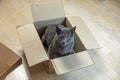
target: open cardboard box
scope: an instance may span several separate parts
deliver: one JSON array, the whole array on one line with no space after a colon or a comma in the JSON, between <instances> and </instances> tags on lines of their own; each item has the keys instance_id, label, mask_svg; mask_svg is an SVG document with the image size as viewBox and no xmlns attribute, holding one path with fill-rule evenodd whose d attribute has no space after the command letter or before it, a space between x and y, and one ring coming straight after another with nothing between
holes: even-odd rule
<instances>
[{"instance_id":1,"label":"open cardboard box","mask_svg":"<svg viewBox=\"0 0 120 80\"><path fill-rule=\"evenodd\" d=\"M15 53L7 47L2 43L0 41L0 80L4 79L7 75L8 74L14 69L22 63L20 62L22 62L20 57Z\"/></svg>"},{"instance_id":2,"label":"open cardboard box","mask_svg":"<svg viewBox=\"0 0 120 80\"><path fill-rule=\"evenodd\" d=\"M44 4L34 5L32 6L32 10L34 22L34 24L29 24L22 26L21 26L17 28L23 47L24 47L25 55L26 56L29 67L33 66L42 62L45 62L46 68L50 72L54 70L58 75L61 74L62 74L75 70L92 65L94 64L89 55L88 54L87 50L90 49L95 49L99 48L99 46L95 39L85 24L81 18L81 17L76 16L72 17L69 17L65 16L63 4L61 3L52 3L48 4ZM53 59L50 59L48 55L45 50L40 38L44 32L47 25L49 25L50 24L60 24L64 25L68 27L72 27L76 26L75 39L75 44L74 49L75 53L71 55L66 56Z\"/></svg>"}]
</instances>

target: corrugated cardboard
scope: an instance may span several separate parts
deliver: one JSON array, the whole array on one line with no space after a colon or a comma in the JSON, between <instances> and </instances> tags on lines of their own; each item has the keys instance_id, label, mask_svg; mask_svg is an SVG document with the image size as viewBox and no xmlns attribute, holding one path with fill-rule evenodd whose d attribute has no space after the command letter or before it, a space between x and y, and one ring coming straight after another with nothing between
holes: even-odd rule
<instances>
[{"instance_id":1,"label":"corrugated cardboard","mask_svg":"<svg viewBox=\"0 0 120 80\"><path fill-rule=\"evenodd\" d=\"M34 24L27 24L27 25L17 28L18 29L18 33L21 35L19 35L21 39L22 44L24 48L25 55L27 59L29 66L32 66L44 61L49 59L45 51L43 45L42 47L42 43L34 26Z\"/></svg>"},{"instance_id":2,"label":"corrugated cardboard","mask_svg":"<svg viewBox=\"0 0 120 80\"><path fill-rule=\"evenodd\" d=\"M79 52L72 55L67 56L59 58L58 58L51 60L56 72L58 75L66 73L74 70L89 66L94 64L92 60L90 58L87 52L88 51L82 51L84 52Z\"/></svg>"},{"instance_id":3,"label":"corrugated cardboard","mask_svg":"<svg viewBox=\"0 0 120 80\"><path fill-rule=\"evenodd\" d=\"M36 5L32 6L33 15L34 21L35 22L43 22L44 21L56 19L60 18L64 18L65 17L64 8L62 3L53 3L51 4L46 4L48 5L44 4ZM56 12L56 10L57 10L57 11Z\"/></svg>"},{"instance_id":4,"label":"corrugated cardboard","mask_svg":"<svg viewBox=\"0 0 120 80\"><path fill-rule=\"evenodd\" d=\"M0 80L2 79L9 73L14 69L21 63L21 59L17 54L10 50L10 49L0 42Z\"/></svg>"},{"instance_id":5,"label":"corrugated cardboard","mask_svg":"<svg viewBox=\"0 0 120 80\"><path fill-rule=\"evenodd\" d=\"M36 5L32 6L32 10L33 14L34 23L37 29L38 32L39 30L39 34L42 34L44 32L44 28L39 27L41 26L45 26L44 27L47 25L52 24L62 24L65 18L65 15L63 5L62 3L52 3L52 6L51 4L47 4L47 7L46 4L39 4L42 6Z\"/></svg>"},{"instance_id":6,"label":"corrugated cardboard","mask_svg":"<svg viewBox=\"0 0 120 80\"><path fill-rule=\"evenodd\" d=\"M91 59L88 54L87 49L94 49L99 48L99 45L97 43L95 39L85 24L82 20L81 17L65 17L64 12L63 4L61 3L54 3L52 4L43 4L32 6L33 18L35 22L34 21L34 25L32 24L26 25L18 28L18 31L24 48L27 59L29 66L33 66L34 65L42 62L46 60L48 60L51 62L54 69L58 75L61 74L62 74L75 70L92 65L94 64L92 60ZM75 40L75 44L74 51L75 49L75 54L70 55L54 59L50 59L46 56L49 55L45 52L44 47L41 42L40 38L44 31L46 26L50 24L62 24L68 27L72 27L76 26ZM37 49L35 48L37 47L31 48L34 46L38 46ZM26 48L26 45L30 45L28 46ZM36 51L34 50L37 50L37 54ZM34 26L35 24L35 28ZM38 35L39 33L39 37ZM35 37L32 37L33 36ZM42 59L39 59L40 58Z\"/></svg>"},{"instance_id":7,"label":"corrugated cardboard","mask_svg":"<svg viewBox=\"0 0 120 80\"><path fill-rule=\"evenodd\" d=\"M84 45L86 49L95 49L100 48L100 47L96 41L94 37L84 22L80 17L76 16L72 17L74 16L70 17L67 17L67 21L69 26L76 26L77 27L76 32Z\"/></svg>"}]
</instances>

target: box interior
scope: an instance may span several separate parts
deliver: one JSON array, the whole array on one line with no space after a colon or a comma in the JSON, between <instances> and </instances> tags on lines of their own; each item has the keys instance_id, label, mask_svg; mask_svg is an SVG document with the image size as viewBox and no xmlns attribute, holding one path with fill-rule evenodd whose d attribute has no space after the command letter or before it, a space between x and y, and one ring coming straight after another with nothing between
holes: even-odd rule
<instances>
[{"instance_id":1,"label":"box interior","mask_svg":"<svg viewBox=\"0 0 120 80\"><path fill-rule=\"evenodd\" d=\"M53 22L57 20L58 23L57 24L61 24L61 25L64 25L66 27L70 28L75 26L72 26L70 25L68 20L66 20L66 18L64 18L61 22L61 18L59 18L54 20L47 20L47 21L42 21L43 24L40 23L34 23L35 24L36 29L39 35L39 37L41 39L42 35L44 34L45 30L47 28L48 25L55 24L55 22ZM75 31L74 38L75 38L75 44L74 44L74 53L82 52L82 51L85 51L86 49ZM47 50L44 45L44 47L47 53ZM43 24L45 24L43 25ZM39 25L39 26L38 26ZM77 29L77 28L76 28Z\"/></svg>"}]
</instances>

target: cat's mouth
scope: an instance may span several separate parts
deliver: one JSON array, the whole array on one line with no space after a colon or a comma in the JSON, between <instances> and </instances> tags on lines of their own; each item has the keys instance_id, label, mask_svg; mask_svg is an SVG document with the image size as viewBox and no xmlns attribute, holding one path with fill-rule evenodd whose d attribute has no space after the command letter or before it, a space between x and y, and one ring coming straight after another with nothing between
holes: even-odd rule
<instances>
[{"instance_id":1,"label":"cat's mouth","mask_svg":"<svg viewBox=\"0 0 120 80\"><path fill-rule=\"evenodd\" d=\"M68 55L70 53L59 54L60 53L56 54L60 56L60 57Z\"/></svg>"},{"instance_id":2,"label":"cat's mouth","mask_svg":"<svg viewBox=\"0 0 120 80\"><path fill-rule=\"evenodd\" d=\"M60 53L61 55L61 52L63 56L64 55L68 53L70 51L67 49L63 49L63 48L59 50L58 55Z\"/></svg>"}]
</instances>

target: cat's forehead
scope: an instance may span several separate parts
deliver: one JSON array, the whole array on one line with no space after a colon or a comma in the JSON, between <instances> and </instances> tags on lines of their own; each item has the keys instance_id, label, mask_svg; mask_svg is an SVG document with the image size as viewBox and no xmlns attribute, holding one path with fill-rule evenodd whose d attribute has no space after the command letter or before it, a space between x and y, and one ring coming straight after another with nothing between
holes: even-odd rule
<instances>
[{"instance_id":1,"label":"cat's forehead","mask_svg":"<svg viewBox=\"0 0 120 80\"><path fill-rule=\"evenodd\" d=\"M70 32L70 28L62 28L62 33L60 34L71 35L73 34Z\"/></svg>"},{"instance_id":2,"label":"cat's forehead","mask_svg":"<svg viewBox=\"0 0 120 80\"><path fill-rule=\"evenodd\" d=\"M64 32L70 32L70 28L62 28L60 29Z\"/></svg>"}]
</instances>

